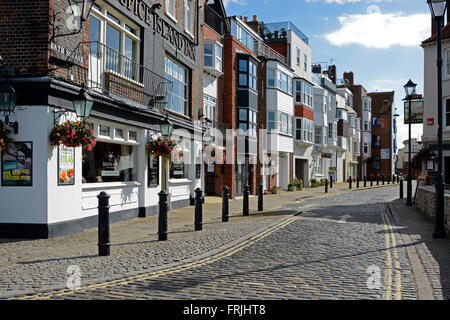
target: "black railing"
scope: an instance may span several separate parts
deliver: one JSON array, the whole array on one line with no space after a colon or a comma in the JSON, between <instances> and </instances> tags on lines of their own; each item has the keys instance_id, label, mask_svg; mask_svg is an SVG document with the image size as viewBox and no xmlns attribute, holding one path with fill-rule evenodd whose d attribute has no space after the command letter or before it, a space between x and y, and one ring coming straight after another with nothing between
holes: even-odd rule
<instances>
[{"instance_id":1,"label":"black railing","mask_svg":"<svg viewBox=\"0 0 450 320\"><path fill-rule=\"evenodd\" d=\"M82 45L87 48L88 58L88 87L99 91L112 97L118 96L131 102L135 102L152 108L156 107L162 109L162 105L167 104L167 93L172 83L164 77L139 64L131 58L123 55L99 42L86 42Z\"/></svg>"},{"instance_id":2,"label":"black railing","mask_svg":"<svg viewBox=\"0 0 450 320\"><path fill-rule=\"evenodd\" d=\"M209 6L205 5L204 15L204 19L205 23L222 36L225 32L225 21L224 17L222 17L217 13Z\"/></svg>"}]
</instances>

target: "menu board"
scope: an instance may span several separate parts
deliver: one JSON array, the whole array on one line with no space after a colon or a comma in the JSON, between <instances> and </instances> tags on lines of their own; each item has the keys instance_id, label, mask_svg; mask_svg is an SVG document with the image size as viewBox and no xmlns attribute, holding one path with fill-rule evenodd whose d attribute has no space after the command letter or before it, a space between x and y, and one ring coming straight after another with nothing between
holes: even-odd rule
<instances>
[{"instance_id":1,"label":"menu board","mask_svg":"<svg viewBox=\"0 0 450 320\"><path fill-rule=\"evenodd\" d=\"M58 185L75 185L75 149L72 147L67 147L61 144L58 148Z\"/></svg>"},{"instance_id":2,"label":"menu board","mask_svg":"<svg viewBox=\"0 0 450 320\"><path fill-rule=\"evenodd\" d=\"M32 186L32 142L19 142L15 141L8 144L7 148L3 151L2 156L1 163L2 177L1 182L2 186Z\"/></svg>"}]
</instances>

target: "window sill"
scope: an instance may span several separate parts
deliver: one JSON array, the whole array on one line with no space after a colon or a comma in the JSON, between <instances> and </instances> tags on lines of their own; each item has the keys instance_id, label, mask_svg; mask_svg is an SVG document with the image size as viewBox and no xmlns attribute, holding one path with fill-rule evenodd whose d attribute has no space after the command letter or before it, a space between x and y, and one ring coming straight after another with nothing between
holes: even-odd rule
<instances>
[{"instance_id":1,"label":"window sill","mask_svg":"<svg viewBox=\"0 0 450 320\"><path fill-rule=\"evenodd\" d=\"M168 17L176 24L178 23L177 19L171 15L168 11L165 11L165 15Z\"/></svg>"},{"instance_id":2,"label":"window sill","mask_svg":"<svg viewBox=\"0 0 450 320\"><path fill-rule=\"evenodd\" d=\"M169 184L188 184L192 183L192 180L191 180L184 178L182 179L169 179Z\"/></svg>"},{"instance_id":3,"label":"window sill","mask_svg":"<svg viewBox=\"0 0 450 320\"><path fill-rule=\"evenodd\" d=\"M119 188L132 187L138 187L143 185L139 182L133 181L130 182L111 182L91 183L83 183L82 188L83 191L87 190L104 189L108 188L109 189Z\"/></svg>"}]
</instances>

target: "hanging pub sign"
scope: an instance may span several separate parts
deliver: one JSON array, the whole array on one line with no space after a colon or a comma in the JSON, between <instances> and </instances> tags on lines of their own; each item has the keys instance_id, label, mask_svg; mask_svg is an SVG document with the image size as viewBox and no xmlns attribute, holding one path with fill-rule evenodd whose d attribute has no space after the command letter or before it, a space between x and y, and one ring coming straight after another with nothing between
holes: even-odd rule
<instances>
[{"instance_id":1,"label":"hanging pub sign","mask_svg":"<svg viewBox=\"0 0 450 320\"><path fill-rule=\"evenodd\" d=\"M74 173L75 167L75 148L71 147L67 147L61 144L58 148L58 185L75 185L75 177Z\"/></svg>"},{"instance_id":2,"label":"hanging pub sign","mask_svg":"<svg viewBox=\"0 0 450 320\"><path fill-rule=\"evenodd\" d=\"M411 120L409 117L409 101L405 101L404 104L404 124L409 124L409 118L411 122L411 124L419 124L423 123L424 104L424 100L422 99L414 99L412 100L411 101L411 110L412 108L411 116Z\"/></svg>"},{"instance_id":3,"label":"hanging pub sign","mask_svg":"<svg viewBox=\"0 0 450 320\"><path fill-rule=\"evenodd\" d=\"M2 186L32 186L32 142L19 142L15 141L8 144L2 155L1 162L2 178L1 182Z\"/></svg>"}]
</instances>

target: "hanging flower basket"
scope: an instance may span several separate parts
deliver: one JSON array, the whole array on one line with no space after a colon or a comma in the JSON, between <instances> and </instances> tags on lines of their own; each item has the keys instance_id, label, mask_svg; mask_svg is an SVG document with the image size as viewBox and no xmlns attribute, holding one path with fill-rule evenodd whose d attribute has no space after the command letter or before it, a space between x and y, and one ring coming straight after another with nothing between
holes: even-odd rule
<instances>
[{"instance_id":1,"label":"hanging flower basket","mask_svg":"<svg viewBox=\"0 0 450 320\"><path fill-rule=\"evenodd\" d=\"M5 124L0 120L0 154L4 148L5 150L9 143L13 142L13 139L8 136L11 132L10 130L6 128Z\"/></svg>"},{"instance_id":2,"label":"hanging flower basket","mask_svg":"<svg viewBox=\"0 0 450 320\"><path fill-rule=\"evenodd\" d=\"M168 157L170 156L172 151L176 145L175 141L170 138L169 138L157 137L159 138L149 140L146 145L146 148L147 152L153 155L158 156Z\"/></svg>"},{"instance_id":3,"label":"hanging flower basket","mask_svg":"<svg viewBox=\"0 0 450 320\"><path fill-rule=\"evenodd\" d=\"M55 125L52 129L50 133L50 143L54 146L63 145L67 147L80 147L91 152L96 143L96 139L94 135L94 131L86 124L82 122L78 121L68 121L61 124Z\"/></svg>"}]
</instances>

